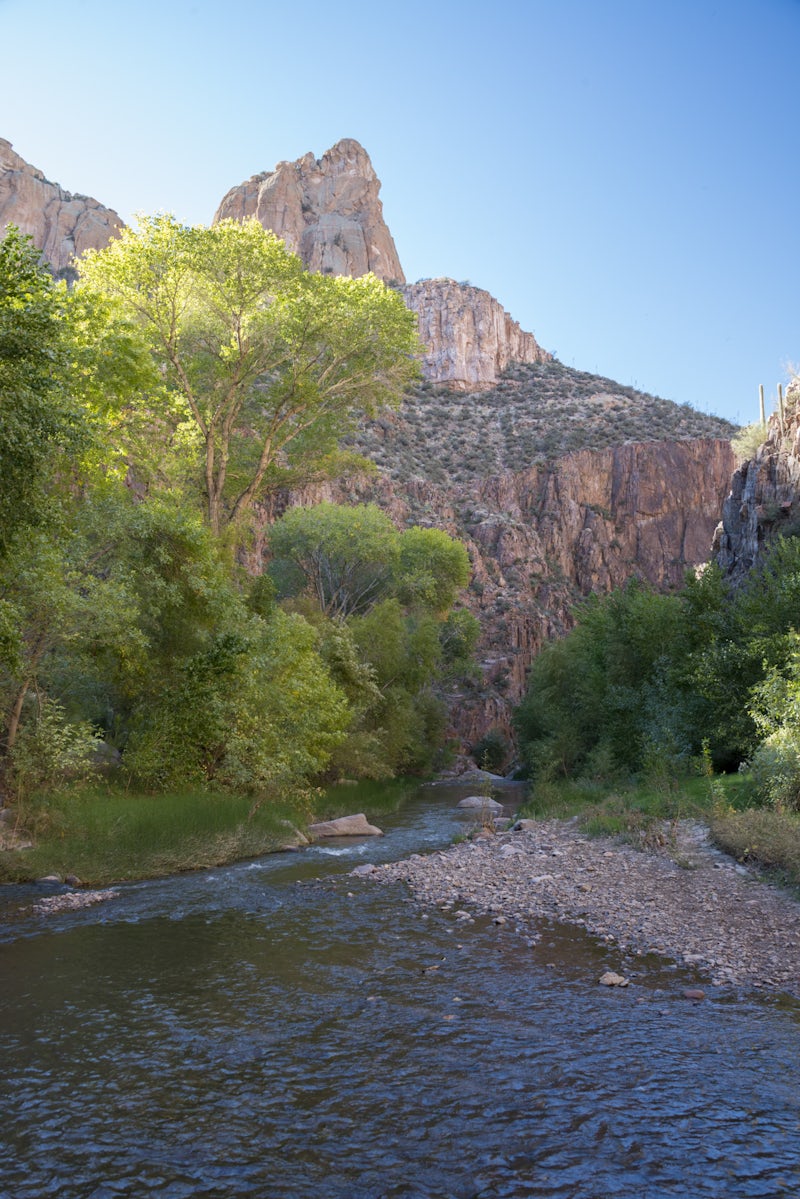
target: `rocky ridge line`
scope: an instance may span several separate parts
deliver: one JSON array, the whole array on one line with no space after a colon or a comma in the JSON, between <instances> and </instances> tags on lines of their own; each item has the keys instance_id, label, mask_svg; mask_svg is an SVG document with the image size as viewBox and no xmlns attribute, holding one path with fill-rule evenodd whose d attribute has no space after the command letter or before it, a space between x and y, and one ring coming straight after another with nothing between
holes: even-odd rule
<instances>
[{"instance_id":1,"label":"rocky ridge line","mask_svg":"<svg viewBox=\"0 0 800 1199\"><path fill-rule=\"evenodd\" d=\"M309 152L294 162L282 161L271 171L264 171L228 191L215 213L214 222L227 218L241 221L253 217L284 240L288 249L300 256L309 271L356 277L371 272L385 282L400 285L406 282L393 240L385 222L379 196L380 184L365 149L354 139L343 139L317 159Z\"/></svg>"},{"instance_id":2,"label":"rocky ridge line","mask_svg":"<svg viewBox=\"0 0 800 1199\"><path fill-rule=\"evenodd\" d=\"M354 139L343 139L317 160L310 152L293 162L284 161L229 190L217 209L214 220L255 218L278 235L300 256L308 270L357 277L371 271L385 282L400 288L408 306L418 314L421 339L426 348L422 367L427 380L462 390L478 390L494 384L511 361L542 362L551 358L530 333L525 333L487 291L448 279L425 280L403 287L405 278L390 231L384 220L378 179L366 150Z\"/></svg>"},{"instance_id":3,"label":"rocky ridge line","mask_svg":"<svg viewBox=\"0 0 800 1199\"><path fill-rule=\"evenodd\" d=\"M38 170L15 153L10 142L0 137L0 232L9 224L17 225L23 233L30 235L55 274L60 277L69 277L72 273L72 259L88 249L101 249L122 229L123 222L117 213L90 197L64 190L59 184L51 182Z\"/></svg>"}]
</instances>

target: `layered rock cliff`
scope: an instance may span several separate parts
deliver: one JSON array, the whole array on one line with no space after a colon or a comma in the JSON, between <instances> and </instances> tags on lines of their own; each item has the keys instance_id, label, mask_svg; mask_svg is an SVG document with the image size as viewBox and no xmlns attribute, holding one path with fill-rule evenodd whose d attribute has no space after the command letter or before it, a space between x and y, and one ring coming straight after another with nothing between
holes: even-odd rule
<instances>
[{"instance_id":1,"label":"layered rock cliff","mask_svg":"<svg viewBox=\"0 0 800 1199\"><path fill-rule=\"evenodd\" d=\"M765 431L765 439L753 457L742 463L735 472L722 511L722 519L715 533L713 551L714 559L734 585L738 584L760 560L771 539L800 523L800 381L796 380L787 387L783 419L777 412L771 416Z\"/></svg>"},{"instance_id":2,"label":"layered rock cliff","mask_svg":"<svg viewBox=\"0 0 800 1199\"><path fill-rule=\"evenodd\" d=\"M417 314L420 338L426 348L422 366L424 375L431 382L445 384L459 390L481 390L494 385L512 362L537 363L551 360L552 356L540 347L532 334L524 332L489 292L467 284L444 278L424 280L405 287L402 293L408 306Z\"/></svg>"},{"instance_id":3,"label":"layered rock cliff","mask_svg":"<svg viewBox=\"0 0 800 1199\"><path fill-rule=\"evenodd\" d=\"M343 139L317 160L310 152L294 162L280 162L273 171L264 172L231 189L221 201L213 221L229 218L241 221L251 216L280 236L291 250L299 255L309 270L355 277L371 272L384 281L402 284L405 279L391 234L383 218L379 181L366 151L353 139Z\"/></svg>"},{"instance_id":4,"label":"layered rock cliff","mask_svg":"<svg viewBox=\"0 0 800 1199\"><path fill-rule=\"evenodd\" d=\"M117 213L90 197L65 191L59 184L48 181L43 173L30 165L14 152L10 142L0 137L0 238L8 224L17 225L22 232L31 236L56 275L63 276L70 274L72 259L88 249L102 248L123 226Z\"/></svg>"}]
</instances>

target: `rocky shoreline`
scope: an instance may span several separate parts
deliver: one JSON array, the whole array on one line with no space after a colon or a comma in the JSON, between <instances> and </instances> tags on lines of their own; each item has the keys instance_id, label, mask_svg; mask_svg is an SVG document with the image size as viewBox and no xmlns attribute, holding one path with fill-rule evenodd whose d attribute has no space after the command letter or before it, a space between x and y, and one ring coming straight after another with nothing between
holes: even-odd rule
<instances>
[{"instance_id":1,"label":"rocky shoreline","mask_svg":"<svg viewBox=\"0 0 800 1199\"><path fill-rule=\"evenodd\" d=\"M497 923L514 922L529 938L537 936L536 921L553 920L574 924L619 949L637 954L656 953L695 969L715 986L776 991L800 997L800 904L712 846L705 826L686 820L668 831L663 845L645 851L611 840L590 838L581 832L575 821L523 821L507 832L480 830L474 838L437 853L375 867L359 867L357 873L379 882L405 882L419 904L439 907L465 923L479 916L492 916Z\"/></svg>"}]
</instances>

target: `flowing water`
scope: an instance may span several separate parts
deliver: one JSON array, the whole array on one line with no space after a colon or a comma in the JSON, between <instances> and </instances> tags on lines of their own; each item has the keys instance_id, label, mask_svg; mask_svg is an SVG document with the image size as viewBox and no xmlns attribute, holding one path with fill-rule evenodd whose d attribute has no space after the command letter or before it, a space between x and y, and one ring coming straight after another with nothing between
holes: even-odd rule
<instances>
[{"instance_id":1,"label":"flowing water","mask_svg":"<svg viewBox=\"0 0 800 1199\"><path fill-rule=\"evenodd\" d=\"M122 886L116 899L81 911L40 918L30 911L42 888L5 888L0 901L0 1190L1 1199L111 1199L118 1196L374 1199L527 1197L768 1197L800 1195L800 1014L796 1006L713 992L700 1004L682 997L693 977L658 959L626 960L571 929L543 927L534 946L512 928L481 920L466 928L449 913L419 911L402 889L346 876L361 861L398 858L445 844L459 829L451 792L426 787L383 823L387 836L354 844L333 844L192 875ZM610 966L634 974L635 985L622 992L597 987L599 973Z\"/></svg>"}]
</instances>

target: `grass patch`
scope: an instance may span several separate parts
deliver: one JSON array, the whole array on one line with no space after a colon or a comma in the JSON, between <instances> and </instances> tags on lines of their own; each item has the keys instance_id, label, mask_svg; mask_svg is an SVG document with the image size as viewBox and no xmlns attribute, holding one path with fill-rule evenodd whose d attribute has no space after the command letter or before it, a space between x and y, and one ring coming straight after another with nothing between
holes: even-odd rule
<instances>
[{"instance_id":1,"label":"grass patch","mask_svg":"<svg viewBox=\"0 0 800 1199\"><path fill-rule=\"evenodd\" d=\"M18 832L34 842L32 849L0 851L0 883L26 882L42 876L75 874L85 885L104 886L114 882L155 877L218 866L280 850L293 841L293 829L303 830L308 823L363 811L370 820L399 807L418 784L399 780L386 783L360 782L255 805L250 797L200 791L175 794L142 795L109 786L80 789L34 798L17 811Z\"/></svg>"},{"instance_id":2,"label":"grass patch","mask_svg":"<svg viewBox=\"0 0 800 1199\"><path fill-rule=\"evenodd\" d=\"M717 846L738 860L761 866L773 881L800 891L800 815L753 806L753 788L749 776L742 774L720 776L682 778L657 786L644 783L615 786L583 781L546 782L536 786L518 814L540 820L576 818L582 830L590 835L616 837L645 848L665 843L669 837L664 824L690 818L706 823Z\"/></svg>"},{"instance_id":3,"label":"grass patch","mask_svg":"<svg viewBox=\"0 0 800 1199\"><path fill-rule=\"evenodd\" d=\"M590 835L620 837L636 843L647 842L654 830L665 822L692 819L708 822L721 804L734 811L749 802L750 791L747 779L739 774L708 779L694 776L666 780L623 783L614 785L591 781L545 782L535 786L519 814L537 819L577 819L582 829Z\"/></svg>"},{"instance_id":4,"label":"grass patch","mask_svg":"<svg viewBox=\"0 0 800 1199\"><path fill-rule=\"evenodd\" d=\"M712 837L719 847L742 862L754 863L764 868L775 881L791 887L796 890L800 889L800 815L779 812L769 809L751 809L743 811L722 811L713 816L710 823Z\"/></svg>"},{"instance_id":5,"label":"grass patch","mask_svg":"<svg viewBox=\"0 0 800 1199\"><path fill-rule=\"evenodd\" d=\"M19 829L35 841L32 849L0 852L0 882L20 882L50 874L76 874L85 884L98 885L215 866L273 851L289 841L292 827L302 827L308 816L298 802L266 803L254 810L250 798L202 792L158 795L136 795L109 787L68 792L30 801L19 814Z\"/></svg>"}]
</instances>

